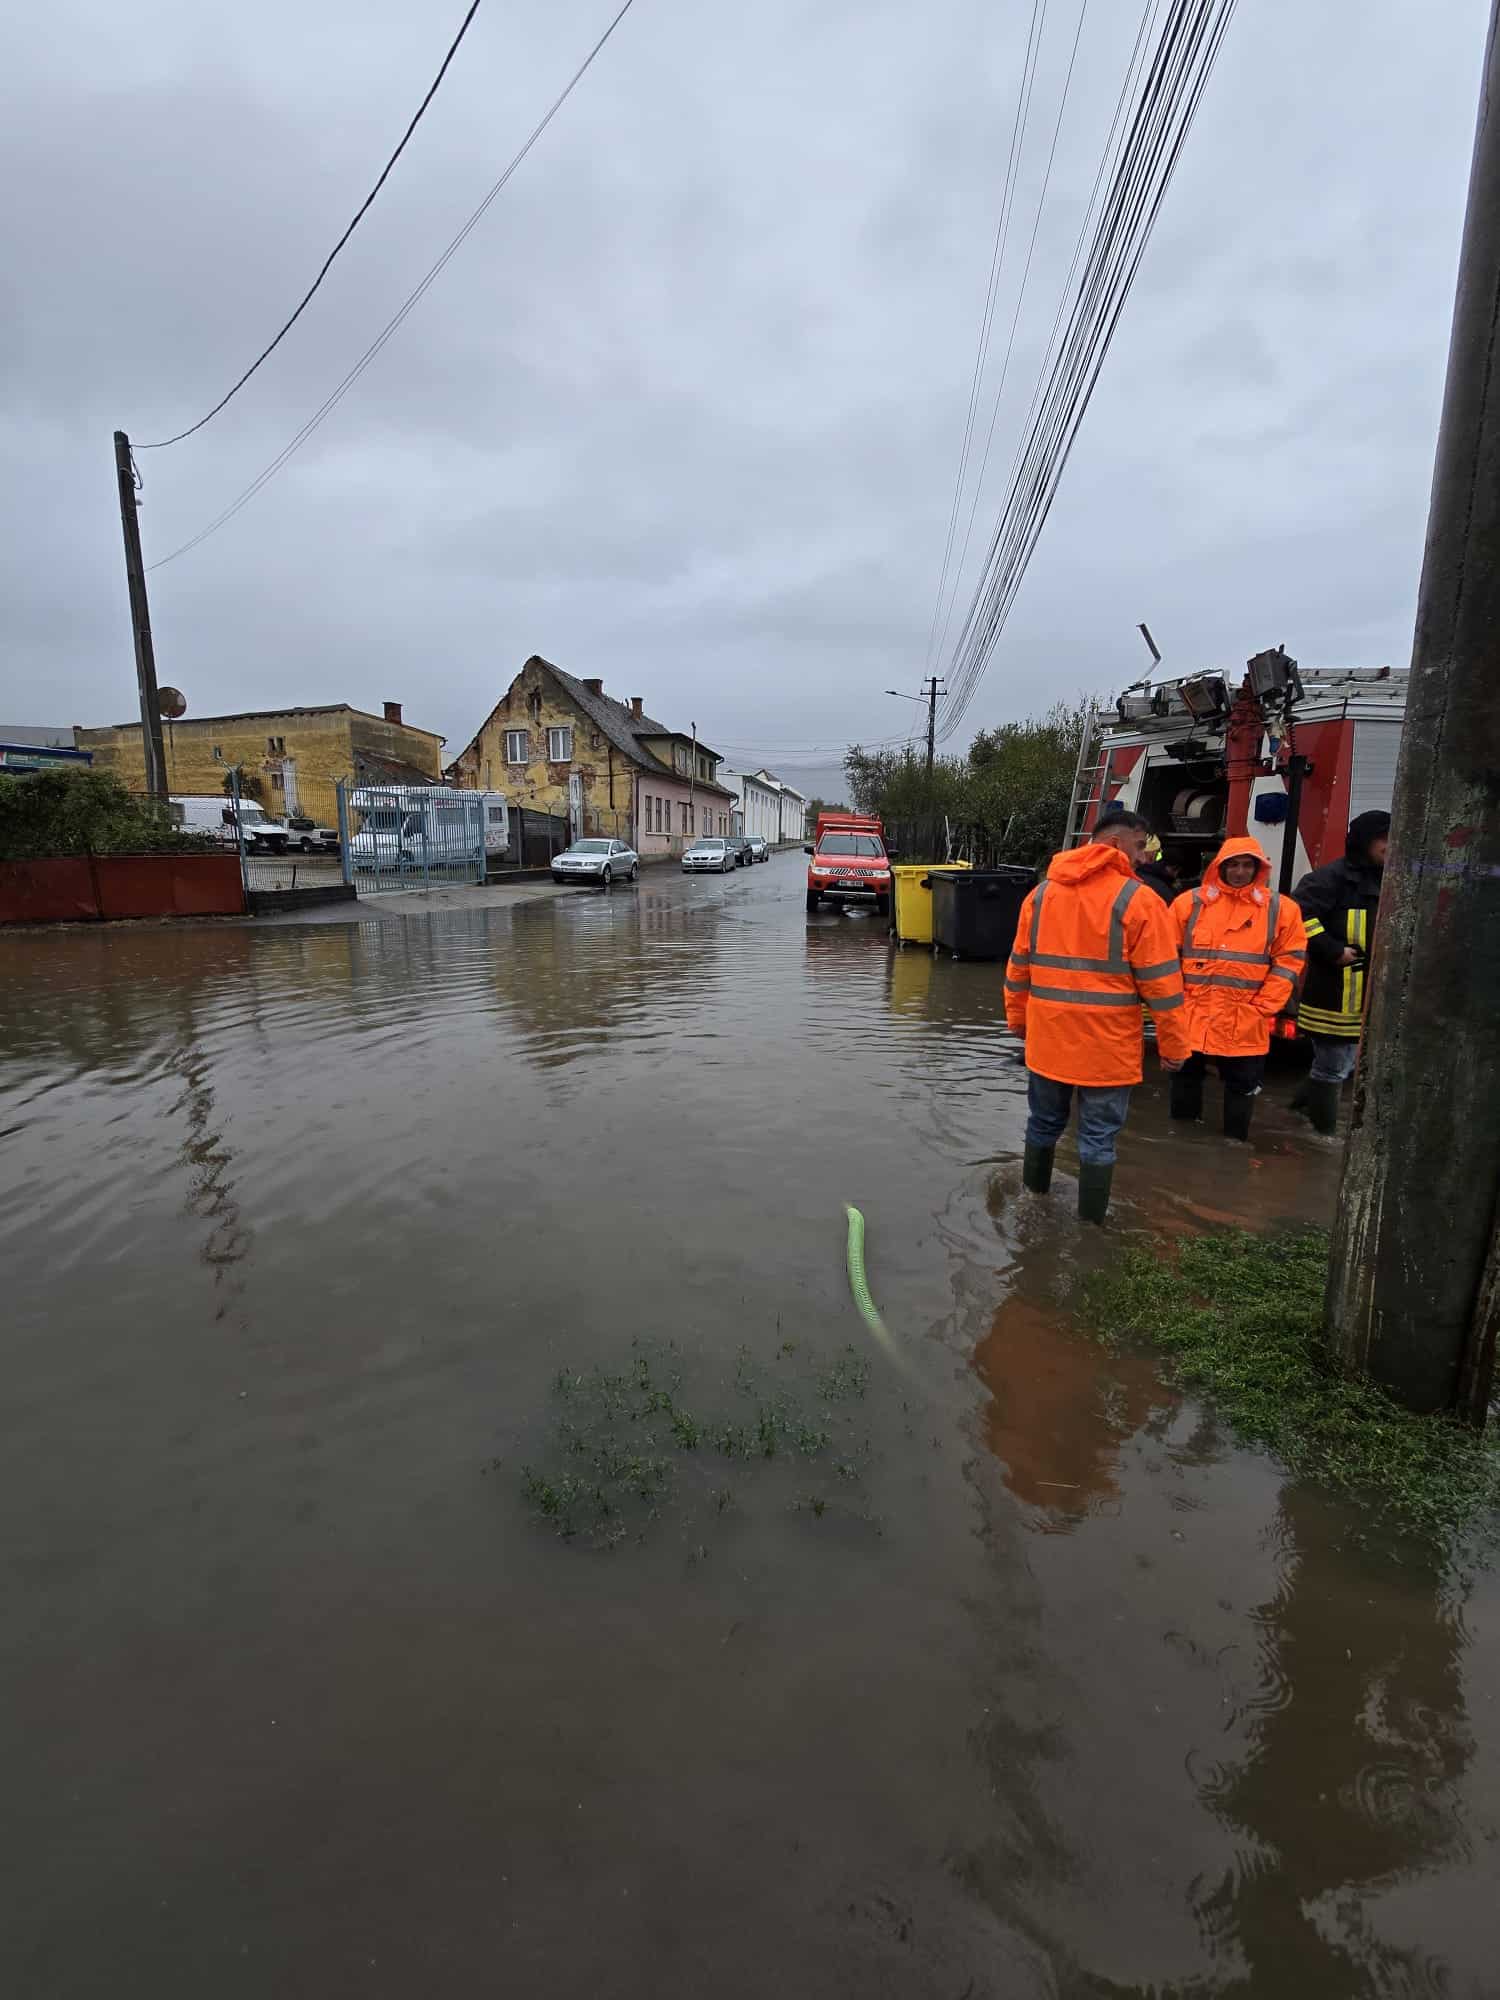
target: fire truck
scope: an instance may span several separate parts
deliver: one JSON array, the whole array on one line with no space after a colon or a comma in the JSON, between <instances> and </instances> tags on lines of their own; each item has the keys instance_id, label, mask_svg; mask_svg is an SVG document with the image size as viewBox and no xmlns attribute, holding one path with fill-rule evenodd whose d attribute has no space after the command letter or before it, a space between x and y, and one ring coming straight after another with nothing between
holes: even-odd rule
<instances>
[{"instance_id":1,"label":"fire truck","mask_svg":"<svg viewBox=\"0 0 1500 2000\"><path fill-rule=\"evenodd\" d=\"M1271 858L1273 882L1287 891L1309 870L1343 855L1347 825L1361 811L1390 808L1409 677L1405 668L1302 668L1279 647L1251 658L1241 678L1215 671L1135 684L1109 705L1095 704L1087 721L1076 767L1066 845L1087 841L1104 806L1115 803L1147 818L1184 887L1195 884L1224 837L1247 834L1259 841Z\"/></svg>"}]
</instances>

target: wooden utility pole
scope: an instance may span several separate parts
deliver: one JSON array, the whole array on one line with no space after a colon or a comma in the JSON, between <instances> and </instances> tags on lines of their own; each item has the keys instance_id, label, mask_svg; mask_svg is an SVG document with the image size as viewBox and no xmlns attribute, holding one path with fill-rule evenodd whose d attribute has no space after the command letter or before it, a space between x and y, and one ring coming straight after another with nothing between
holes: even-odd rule
<instances>
[{"instance_id":1,"label":"wooden utility pole","mask_svg":"<svg viewBox=\"0 0 1500 2000\"><path fill-rule=\"evenodd\" d=\"M1485 1419L1500 1312L1500 1119L1494 1114L1500 1065L1500 34L1500 0L1492 2L1393 816L1327 1299L1326 1330L1334 1352L1346 1369L1367 1373L1415 1410L1453 1409L1478 1425Z\"/></svg>"},{"instance_id":2,"label":"wooden utility pole","mask_svg":"<svg viewBox=\"0 0 1500 2000\"><path fill-rule=\"evenodd\" d=\"M935 721L936 703L940 690L937 676L930 677L927 690L928 708L928 718L926 752L926 774L930 780L933 772L935 755Z\"/></svg>"},{"instance_id":3,"label":"wooden utility pole","mask_svg":"<svg viewBox=\"0 0 1500 2000\"><path fill-rule=\"evenodd\" d=\"M135 476L128 436L122 430L114 433L115 458L143 736L143 748L147 791L163 801L168 797L168 782L143 560L140 542Z\"/></svg>"}]
</instances>

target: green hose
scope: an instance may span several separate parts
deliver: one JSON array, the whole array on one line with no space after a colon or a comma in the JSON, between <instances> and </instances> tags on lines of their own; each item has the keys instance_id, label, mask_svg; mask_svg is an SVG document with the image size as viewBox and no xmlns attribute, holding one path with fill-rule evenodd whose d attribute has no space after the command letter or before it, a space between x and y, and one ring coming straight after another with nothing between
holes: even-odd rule
<instances>
[{"instance_id":1,"label":"green hose","mask_svg":"<svg viewBox=\"0 0 1500 2000\"><path fill-rule=\"evenodd\" d=\"M865 1221L861 1212L854 1206L846 1204L848 1222L847 1255L848 1276L853 1297L861 1316L872 1335L895 1357L895 1346L872 1299L866 1276L864 1258Z\"/></svg>"}]
</instances>

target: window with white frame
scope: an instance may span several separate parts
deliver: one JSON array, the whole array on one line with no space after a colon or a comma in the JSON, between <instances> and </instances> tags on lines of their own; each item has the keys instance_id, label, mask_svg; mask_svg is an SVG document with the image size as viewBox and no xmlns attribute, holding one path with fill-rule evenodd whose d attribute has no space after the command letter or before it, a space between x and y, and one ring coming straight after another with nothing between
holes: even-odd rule
<instances>
[{"instance_id":1,"label":"window with white frame","mask_svg":"<svg viewBox=\"0 0 1500 2000\"><path fill-rule=\"evenodd\" d=\"M506 731L505 736L505 762L511 765L525 765L529 760L529 732L523 729Z\"/></svg>"},{"instance_id":2,"label":"window with white frame","mask_svg":"<svg viewBox=\"0 0 1500 2000\"><path fill-rule=\"evenodd\" d=\"M549 727L547 731L547 757L549 762L558 763L571 762L573 754L573 728L569 725Z\"/></svg>"}]
</instances>

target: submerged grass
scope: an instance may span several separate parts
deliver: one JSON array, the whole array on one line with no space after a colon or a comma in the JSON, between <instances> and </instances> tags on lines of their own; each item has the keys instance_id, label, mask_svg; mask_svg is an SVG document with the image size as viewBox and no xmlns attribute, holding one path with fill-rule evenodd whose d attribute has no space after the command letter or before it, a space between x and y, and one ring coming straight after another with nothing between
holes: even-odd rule
<instances>
[{"instance_id":1,"label":"submerged grass","mask_svg":"<svg viewBox=\"0 0 1500 2000\"><path fill-rule=\"evenodd\" d=\"M1500 1503L1500 1440L1439 1416L1418 1416L1404 1409L1372 1384L1346 1379L1326 1362L1320 1341L1329 1248L1327 1234L1309 1231L1270 1240L1239 1232L1185 1240L1170 1259L1143 1249L1129 1251L1118 1268L1094 1275L1084 1286L1085 1317L1109 1345L1137 1338L1167 1351L1176 1381L1206 1392L1240 1438L1273 1452L1289 1470L1355 1496L1396 1526L1447 1544L1477 1536L1494 1540Z\"/></svg>"},{"instance_id":2,"label":"submerged grass","mask_svg":"<svg viewBox=\"0 0 1500 2000\"><path fill-rule=\"evenodd\" d=\"M722 1462L821 1462L836 1483L858 1481L869 1457L869 1444L852 1435L852 1405L862 1401L870 1379L870 1362L851 1346L824 1362L792 1341L781 1342L766 1365L747 1348L740 1349L726 1400L722 1386L712 1400L728 1407L689 1409L684 1398L682 1355L673 1343L637 1340L624 1369L561 1370L555 1379L552 1464L522 1467L522 1489L531 1506L565 1539L581 1538L592 1546L610 1546L657 1518L683 1475L722 1476ZM730 1486L709 1487L706 1505L722 1515L735 1500ZM828 1501L804 1503L821 1519Z\"/></svg>"}]
</instances>

